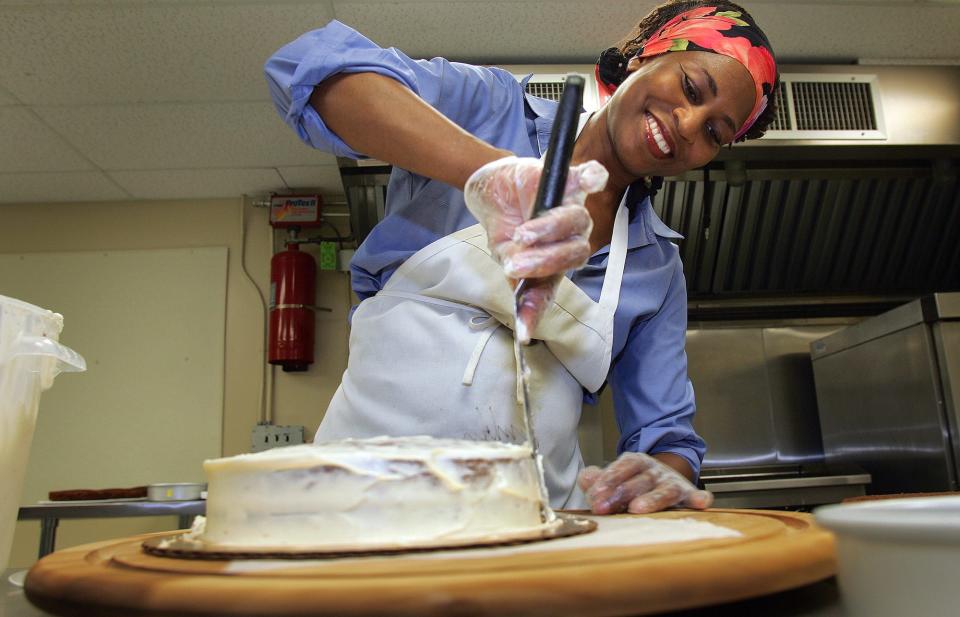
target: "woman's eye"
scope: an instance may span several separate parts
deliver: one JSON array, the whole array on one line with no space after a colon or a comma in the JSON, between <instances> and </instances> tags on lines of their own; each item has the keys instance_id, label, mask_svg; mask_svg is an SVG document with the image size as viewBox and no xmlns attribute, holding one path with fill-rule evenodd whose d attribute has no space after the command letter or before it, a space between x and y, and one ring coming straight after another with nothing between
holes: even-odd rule
<instances>
[{"instance_id":1,"label":"woman's eye","mask_svg":"<svg viewBox=\"0 0 960 617\"><path fill-rule=\"evenodd\" d=\"M696 89L693 83L685 73L683 75L683 83L685 92L688 98L691 102L695 104L699 103L699 93Z\"/></svg>"},{"instance_id":2,"label":"woman's eye","mask_svg":"<svg viewBox=\"0 0 960 617\"><path fill-rule=\"evenodd\" d=\"M707 126L707 131L709 135L714 141L718 146L722 146L722 140L718 132L713 125L709 124Z\"/></svg>"}]
</instances>

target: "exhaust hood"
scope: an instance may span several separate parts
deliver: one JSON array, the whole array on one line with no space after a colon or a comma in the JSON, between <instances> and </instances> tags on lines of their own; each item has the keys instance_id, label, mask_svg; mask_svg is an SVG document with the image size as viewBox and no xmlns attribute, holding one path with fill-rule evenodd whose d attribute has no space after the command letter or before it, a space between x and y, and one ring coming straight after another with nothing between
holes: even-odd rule
<instances>
[{"instance_id":1,"label":"exhaust hood","mask_svg":"<svg viewBox=\"0 0 960 617\"><path fill-rule=\"evenodd\" d=\"M960 66L787 65L781 67L780 106L777 120L763 138L724 149L710 165L667 180L654 200L654 208L666 223L686 237L679 242L692 308L730 301L739 307L776 306L770 299L810 298L827 314L838 304L819 300L838 295L857 298L883 308L883 300L907 298L929 292L960 290ZM389 167L379 162L341 160L341 174L360 238L382 216ZM533 95L558 101L567 73L582 74L587 81L583 107L591 112L600 106L591 65L504 65L519 81L532 74L525 87Z\"/></svg>"}]
</instances>

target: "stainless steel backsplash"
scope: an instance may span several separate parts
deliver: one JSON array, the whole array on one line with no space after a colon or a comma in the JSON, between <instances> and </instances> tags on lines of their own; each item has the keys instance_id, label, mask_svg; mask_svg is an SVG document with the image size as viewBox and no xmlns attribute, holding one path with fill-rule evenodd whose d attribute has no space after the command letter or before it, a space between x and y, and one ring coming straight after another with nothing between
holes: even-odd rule
<instances>
[{"instance_id":1,"label":"stainless steel backsplash","mask_svg":"<svg viewBox=\"0 0 960 617\"><path fill-rule=\"evenodd\" d=\"M703 468L810 464L824 461L810 354L810 343L857 321L854 317L815 320L784 320L777 322L714 322L692 323L687 334L689 373L696 393L697 409L695 427L709 445ZM581 444L587 464L602 464L615 458L618 433L611 397L607 390L596 407L585 406L581 432Z\"/></svg>"}]
</instances>

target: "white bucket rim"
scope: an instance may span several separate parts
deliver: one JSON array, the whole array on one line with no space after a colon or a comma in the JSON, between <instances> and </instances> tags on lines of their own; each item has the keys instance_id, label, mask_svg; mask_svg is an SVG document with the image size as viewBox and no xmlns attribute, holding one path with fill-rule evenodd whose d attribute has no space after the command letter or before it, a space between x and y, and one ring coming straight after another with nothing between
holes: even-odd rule
<instances>
[{"instance_id":1,"label":"white bucket rim","mask_svg":"<svg viewBox=\"0 0 960 617\"><path fill-rule=\"evenodd\" d=\"M829 505L819 508L814 512L818 523L834 532L855 537L867 537L888 540L911 541L956 546L960 543L960 496L948 495L893 499Z\"/></svg>"},{"instance_id":2,"label":"white bucket rim","mask_svg":"<svg viewBox=\"0 0 960 617\"><path fill-rule=\"evenodd\" d=\"M18 299L2 295L0 295L0 305L9 305L21 309L36 313L47 315L60 315L48 309L43 308Z\"/></svg>"},{"instance_id":3,"label":"white bucket rim","mask_svg":"<svg viewBox=\"0 0 960 617\"><path fill-rule=\"evenodd\" d=\"M8 307L34 315L38 317L53 321L57 329L57 335L63 329L63 316L60 314L12 297L0 295L0 309Z\"/></svg>"}]
</instances>

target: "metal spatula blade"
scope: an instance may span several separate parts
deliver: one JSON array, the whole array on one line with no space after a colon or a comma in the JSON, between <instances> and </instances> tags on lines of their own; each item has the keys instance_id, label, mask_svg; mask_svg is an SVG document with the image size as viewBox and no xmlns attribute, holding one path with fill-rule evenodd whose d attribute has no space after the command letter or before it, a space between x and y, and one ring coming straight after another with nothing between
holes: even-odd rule
<instances>
[{"instance_id":1,"label":"metal spatula blade","mask_svg":"<svg viewBox=\"0 0 960 617\"><path fill-rule=\"evenodd\" d=\"M555 119L533 210L532 217L538 216L548 209L561 204L563 196L576 135L577 123L581 107L584 85L584 79L577 75L569 75L566 80ZM529 401L528 370L524 353L525 346L517 335L515 325L514 336L514 347L518 368L518 377L520 384L518 396L522 413L526 440L530 444L534 458L538 459ZM519 323L520 310L527 287L527 279L521 279L515 287L515 324Z\"/></svg>"}]
</instances>

